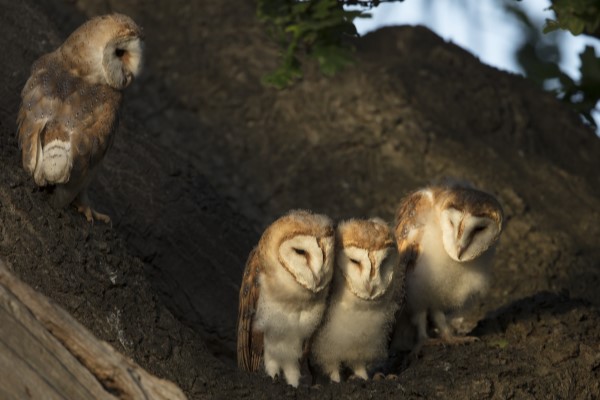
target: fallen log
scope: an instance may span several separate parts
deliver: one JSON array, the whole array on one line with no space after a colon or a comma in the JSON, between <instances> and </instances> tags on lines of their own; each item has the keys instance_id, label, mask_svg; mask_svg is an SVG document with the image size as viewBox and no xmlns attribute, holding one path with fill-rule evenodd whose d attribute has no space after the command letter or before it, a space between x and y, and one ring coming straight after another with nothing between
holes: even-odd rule
<instances>
[{"instance_id":1,"label":"fallen log","mask_svg":"<svg viewBox=\"0 0 600 400\"><path fill-rule=\"evenodd\" d=\"M165 399L174 400L187 398L174 383L153 376L133 361L119 353L107 343L99 340L67 312L11 274L5 265L0 260L0 372L0 399L40 398L49 399L59 398L130 399Z\"/></svg>"}]
</instances>

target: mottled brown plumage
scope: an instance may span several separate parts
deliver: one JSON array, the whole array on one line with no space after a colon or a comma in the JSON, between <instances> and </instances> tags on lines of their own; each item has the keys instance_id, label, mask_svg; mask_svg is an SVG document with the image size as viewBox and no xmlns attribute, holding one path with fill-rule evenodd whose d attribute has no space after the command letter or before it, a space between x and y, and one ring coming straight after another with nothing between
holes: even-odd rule
<instances>
[{"instance_id":1,"label":"mottled brown plumage","mask_svg":"<svg viewBox=\"0 0 600 400\"><path fill-rule=\"evenodd\" d=\"M252 249L247 261L243 277L239 295L238 321L237 332L238 330L237 353L238 368L253 372L259 370L262 361L263 345L263 333L252 329L252 322L256 312L257 304L260 293L260 285L259 281L260 265L258 257L256 255L256 249Z\"/></svg>"},{"instance_id":2,"label":"mottled brown plumage","mask_svg":"<svg viewBox=\"0 0 600 400\"><path fill-rule=\"evenodd\" d=\"M21 93L22 101L17 120L17 131L23 166L33 177L38 186L56 185L52 199L55 206L62 208L73 201L90 222L93 218L110 221L109 217L92 210L88 203L86 189L114 139L123 89L128 86L140 70L142 53L141 30L129 17L117 13L93 18L74 31L58 49L41 57L33 64L30 76Z\"/></svg>"}]
</instances>

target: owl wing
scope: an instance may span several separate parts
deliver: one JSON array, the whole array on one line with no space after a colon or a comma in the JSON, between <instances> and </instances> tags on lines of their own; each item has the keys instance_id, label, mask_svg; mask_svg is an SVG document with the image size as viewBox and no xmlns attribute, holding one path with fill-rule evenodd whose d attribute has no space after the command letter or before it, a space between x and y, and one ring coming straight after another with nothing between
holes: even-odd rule
<instances>
[{"instance_id":1,"label":"owl wing","mask_svg":"<svg viewBox=\"0 0 600 400\"><path fill-rule=\"evenodd\" d=\"M70 182L75 191L79 191L82 183L90 172L101 160L110 146L117 122L117 113L121 98L121 93L109 87L89 84L82 79L71 74L60 65L55 53L51 53L34 62L31 75L22 92L22 101L17 120L18 127L17 133L21 150L24 168L33 175L38 186Z\"/></svg>"},{"instance_id":2,"label":"owl wing","mask_svg":"<svg viewBox=\"0 0 600 400\"><path fill-rule=\"evenodd\" d=\"M42 66L52 64L52 55L49 54L42 57L33 64L31 74L24 87L21 94L22 100L17 119L17 132L19 147L22 152L22 158L23 166L29 173L33 175L36 169L41 163L42 158L41 147L41 137L46 128L47 123L55 113L56 107L54 97L47 95L55 89L52 85L50 69ZM39 182L40 185L45 183Z\"/></svg>"},{"instance_id":3,"label":"owl wing","mask_svg":"<svg viewBox=\"0 0 600 400\"><path fill-rule=\"evenodd\" d=\"M410 321L410 317L404 307L406 300L406 279L413 271L421 251L420 244L424 231L424 226L422 220L423 213L430 209L431 205L430 200L426 194L420 191L411 194L403 199L396 213L394 233L399 254L399 268L404 275L404 279L397 293L396 301L400 305L395 315L395 322L392 335L390 336L388 345L394 349L402 351L413 348L414 332Z\"/></svg>"},{"instance_id":4,"label":"owl wing","mask_svg":"<svg viewBox=\"0 0 600 400\"><path fill-rule=\"evenodd\" d=\"M427 212L431 207L431 202L429 196L421 191L417 191L404 198L397 211L395 218L395 228L394 233L400 258L400 264L405 270L406 274L411 273L414 268L420 253L420 243L424 232L423 213Z\"/></svg>"},{"instance_id":5,"label":"owl wing","mask_svg":"<svg viewBox=\"0 0 600 400\"><path fill-rule=\"evenodd\" d=\"M239 368L248 371L257 371L260 367L263 351L263 333L253 329L253 323L256 312L258 300L260 292L259 279L260 265L256 248L250 254L246 265L240 290L239 299L238 322L237 331L238 335L237 344L237 359Z\"/></svg>"}]
</instances>

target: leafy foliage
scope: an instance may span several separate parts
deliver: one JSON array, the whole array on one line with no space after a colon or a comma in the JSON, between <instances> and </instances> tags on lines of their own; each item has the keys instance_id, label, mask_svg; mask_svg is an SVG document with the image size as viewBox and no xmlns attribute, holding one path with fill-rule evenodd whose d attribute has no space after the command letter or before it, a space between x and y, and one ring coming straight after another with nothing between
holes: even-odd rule
<instances>
[{"instance_id":1,"label":"leafy foliage","mask_svg":"<svg viewBox=\"0 0 600 400\"><path fill-rule=\"evenodd\" d=\"M526 40L517 51L516 56L518 62L524 70L527 77L542 87L553 92L576 111L591 125L595 127L596 123L592 115L600 98L600 58L596 56L594 48L589 46L580 54L581 64L580 70L581 74L580 80L576 81L559 68L560 53L556 35L542 35L539 29L520 8L515 7L510 1L504 5L522 24L525 29ZM580 3L590 3L586 0L572 0L565 2L561 0L555 0L553 6L564 7L563 12L557 15L558 21L554 22L557 27L576 27L572 19L578 18L579 13L574 12L572 7ZM547 23L544 32L552 32ZM600 8L595 8L598 14L596 18L600 18ZM586 14L586 19L593 19L591 14ZM589 29L595 29L593 25L589 25ZM567 14L566 9L572 10Z\"/></svg>"},{"instance_id":2,"label":"leafy foliage","mask_svg":"<svg viewBox=\"0 0 600 400\"><path fill-rule=\"evenodd\" d=\"M311 57L317 60L322 72L327 75L331 75L353 62L352 53L353 49L346 39L357 35L356 29L353 23L354 18L368 16L364 11L348 10L343 8L344 3L337 0L258 0L257 17L268 26L268 32L279 42L282 49L282 62L276 70L262 78L265 84L281 88L288 86L294 81L302 77L301 63L298 54L302 49ZM358 3L376 5L377 1L359 2Z\"/></svg>"},{"instance_id":3,"label":"leafy foliage","mask_svg":"<svg viewBox=\"0 0 600 400\"><path fill-rule=\"evenodd\" d=\"M551 79L557 79L559 84L557 88L553 89L561 99L572 105L574 109L582 115L592 126L596 127L596 123L592 116L592 112L600 100L600 57L596 55L594 48L588 45L580 55L581 64L580 69L581 77L578 83L560 70L557 63L547 62L532 63L538 66L533 69L531 63L523 62L523 57L517 56L526 71L528 77L533 77L536 81ZM547 19L544 34L559 29L568 30L574 35L585 33L596 37L600 36L600 0L553 0L551 8L556 15L556 20ZM521 56L525 53L523 48L519 50Z\"/></svg>"},{"instance_id":4,"label":"leafy foliage","mask_svg":"<svg viewBox=\"0 0 600 400\"><path fill-rule=\"evenodd\" d=\"M597 0L553 0L551 8L555 13L558 20L547 20L544 30L545 33L559 29L569 30L574 35L578 35L585 32L589 34L594 34L600 27L600 2Z\"/></svg>"},{"instance_id":5,"label":"leafy foliage","mask_svg":"<svg viewBox=\"0 0 600 400\"><path fill-rule=\"evenodd\" d=\"M353 48L347 39L358 35L352 20L370 16L365 11L384 2L396 2L404 0L258 0L257 17L266 25L270 35L279 42L281 50L281 61L278 68L263 78L263 83L279 88L285 88L303 76L301 59L306 55L317 61L322 73L332 75L353 62ZM552 35L542 35L539 29L522 10L514 6L514 1L505 0L505 6L524 26L527 39L517 51L516 57L528 77L541 86L552 91L576 110L592 125L596 125L592 115L600 98L600 58L591 47L587 47L581 55L581 79L577 82L559 69L560 53L556 37ZM547 20L544 33L560 29L568 30L575 35L584 33L600 37L600 0L552 0L551 9L556 13L556 20ZM356 6L350 10L343 6Z\"/></svg>"},{"instance_id":6,"label":"leafy foliage","mask_svg":"<svg viewBox=\"0 0 600 400\"><path fill-rule=\"evenodd\" d=\"M567 101L593 126L597 126L591 114L600 99L600 57L596 56L595 49L591 46L586 46L585 50L580 54L581 64L580 70L581 74L581 78L579 82L574 82L569 76L560 80L563 87L563 100Z\"/></svg>"}]
</instances>

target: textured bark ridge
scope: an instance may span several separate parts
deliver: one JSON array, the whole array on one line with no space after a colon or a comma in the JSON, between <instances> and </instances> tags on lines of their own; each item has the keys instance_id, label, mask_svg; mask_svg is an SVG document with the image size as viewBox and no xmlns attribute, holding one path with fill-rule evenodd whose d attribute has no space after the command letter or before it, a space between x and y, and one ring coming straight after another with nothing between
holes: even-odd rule
<instances>
[{"instance_id":1,"label":"textured bark ridge","mask_svg":"<svg viewBox=\"0 0 600 400\"><path fill-rule=\"evenodd\" d=\"M85 328L66 312L22 282L9 272L0 261L0 324L2 331L0 335L2 369L6 375L0 382L0 391L4 398L42 398L153 399L177 400L186 398L182 391L171 382L157 378L148 373L134 362L118 353L109 344L97 340L90 331Z\"/></svg>"},{"instance_id":2,"label":"textured bark ridge","mask_svg":"<svg viewBox=\"0 0 600 400\"><path fill-rule=\"evenodd\" d=\"M0 254L11 273L62 307L101 340L158 377L174 381L189 398L366 398L431 397L440 398L551 397L586 398L600 395L600 373L600 263L600 141L569 109L521 78L482 65L476 58L421 27L387 28L356 40L357 65L330 79L309 69L304 80L290 89L277 91L260 86L260 76L277 65L277 51L254 19L253 1L225 0L216 2L175 0L151 7L141 1L15 2L0 0L0 40L2 44L0 91ZM245 260L264 226L290 208L308 208L337 218L378 216L390 220L402 195L445 175L467 180L497 196L506 211L507 225L498 249L491 292L464 321L482 341L464 347L426 348L421 359L399 372L399 381L351 382L312 389L304 382L297 391L259 375L240 373L234 363L237 295ZM88 16L112 10L132 16L145 29L147 62L144 75L127 90L121 127L90 195L97 209L112 216L115 225L89 224L71 209L56 211L49 206L46 192L37 189L22 168L14 134L20 92L35 58L53 49ZM0 374L0 387L9 387L12 375ZM53 365L42 357L36 363Z\"/></svg>"}]
</instances>

